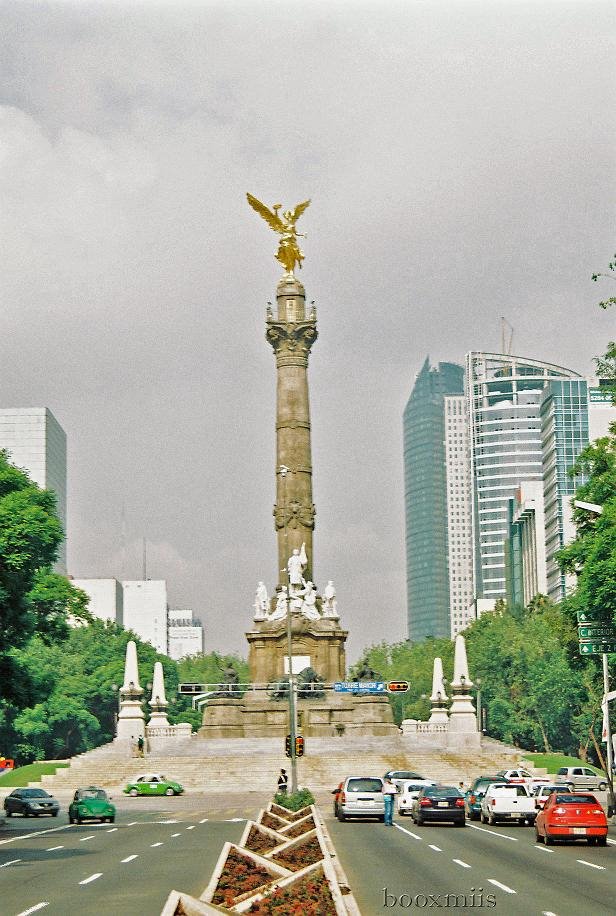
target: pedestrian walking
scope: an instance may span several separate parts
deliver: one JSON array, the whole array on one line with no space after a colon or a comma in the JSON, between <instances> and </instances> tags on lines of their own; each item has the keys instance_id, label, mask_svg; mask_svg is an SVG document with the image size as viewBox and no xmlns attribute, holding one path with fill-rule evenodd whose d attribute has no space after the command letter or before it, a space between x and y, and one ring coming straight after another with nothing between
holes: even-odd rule
<instances>
[{"instance_id":1,"label":"pedestrian walking","mask_svg":"<svg viewBox=\"0 0 616 916\"><path fill-rule=\"evenodd\" d=\"M281 769L280 774L278 778L277 784L278 788L278 792L282 794L287 794L288 784L288 778L285 769Z\"/></svg>"},{"instance_id":2,"label":"pedestrian walking","mask_svg":"<svg viewBox=\"0 0 616 916\"><path fill-rule=\"evenodd\" d=\"M397 793L397 788L390 778L386 777L383 782L382 790L384 802L384 822L386 826L393 826L393 819L394 797Z\"/></svg>"}]
</instances>

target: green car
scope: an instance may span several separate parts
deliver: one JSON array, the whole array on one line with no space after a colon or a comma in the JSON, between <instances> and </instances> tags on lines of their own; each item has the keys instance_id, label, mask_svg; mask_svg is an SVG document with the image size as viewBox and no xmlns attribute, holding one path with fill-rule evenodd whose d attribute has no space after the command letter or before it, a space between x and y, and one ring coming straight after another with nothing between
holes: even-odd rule
<instances>
[{"instance_id":1,"label":"green car","mask_svg":"<svg viewBox=\"0 0 616 916\"><path fill-rule=\"evenodd\" d=\"M77 789L68 811L70 824L80 824L85 820L96 820L113 823L115 819L116 809L103 789L95 786Z\"/></svg>"},{"instance_id":2,"label":"green car","mask_svg":"<svg viewBox=\"0 0 616 916\"><path fill-rule=\"evenodd\" d=\"M164 776L160 774L146 774L138 776L134 781L128 783L123 792L132 796L149 795L161 795L172 796L182 794L184 790L182 786L177 782L168 779Z\"/></svg>"}]
</instances>

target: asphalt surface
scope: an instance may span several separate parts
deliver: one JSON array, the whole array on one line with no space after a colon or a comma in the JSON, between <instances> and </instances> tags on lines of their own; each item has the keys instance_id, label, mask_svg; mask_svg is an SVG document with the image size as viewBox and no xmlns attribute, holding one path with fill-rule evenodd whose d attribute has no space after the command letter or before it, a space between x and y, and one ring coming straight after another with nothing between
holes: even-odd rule
<instances>
[{"instance_id":1,"label":"asphalt surface","mask_svg":"<svg viewBox=\"0 0 616 916\"><path fill-rule=\"evenodd\" d=\"M378 822L353 820L340 823L332 816L331 801L322 810L336 850L362 914L369 916L438 909L459 912L489 910L507 916L518 914L545 916L612 916L616 910L616 838L614 828L610 828L610 841L605 848L589 846L584 841L547 847L536 843L534 827L507 825L490 828L473 821L462 829L446 824L417 827L409 817L394 816L394 827L388 827Z\"/></svg>"},{"instance_id":2,"label":"asphalt surface","mask_svg":"<svg viewBox=\"0 0 616 916\"><path fill-rule=\"evenodd\" d=\"M93 823L68 825L66 803L57 818L10 818L0 830L0 913L4 916L24 916L37 912L67 916L158 916L170 891L175 888L197 896L205 889L225 841L238 842L247 818L253 818L269 799L258 793L228 796L190 795L174 798L124 798L112 793L118 811L114 825Z\"/></svg>"}]
</instances>

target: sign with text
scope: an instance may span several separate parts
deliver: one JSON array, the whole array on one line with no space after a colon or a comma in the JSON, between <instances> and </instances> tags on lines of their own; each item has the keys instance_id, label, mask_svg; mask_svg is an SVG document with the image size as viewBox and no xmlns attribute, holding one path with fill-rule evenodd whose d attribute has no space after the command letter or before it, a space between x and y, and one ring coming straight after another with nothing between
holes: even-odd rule
<instances>
[{"instance_id":1,"label":"sign with text","mask_svg":"<svg viewBox=\"0 0 616 916\"><path fill-rule=\"evenodd\" d=\"M592 640L601 639L605 639L611 641L616 641L616 627L608 624L605 625L593 624L594 625L578 626L578 634L580 641L588 639Z\"/></svg>"},{"instance_id":2,"label":"sign with text","mask_svg":"<svg viewBox=\"0 0 616 916\"><path fill-rule=\"evenodd\" d=\"M579 655L593 655L616 652L616 641L608 643L599 641L590 641L586 642L580 642L579 647Z\"/></svg>"},{"instance_id":3,"label":"sign with text","mask_svg":"<svg viewBox=\"0 0 616 916\"><path fill-rule=\"evenodd\" d=\"M355 681L353 682L338 682L334 683L334 691L342 693L365 693L380 694L386 692L386 686L384 682L371 681Z\"/></svg>"}]
</instances>

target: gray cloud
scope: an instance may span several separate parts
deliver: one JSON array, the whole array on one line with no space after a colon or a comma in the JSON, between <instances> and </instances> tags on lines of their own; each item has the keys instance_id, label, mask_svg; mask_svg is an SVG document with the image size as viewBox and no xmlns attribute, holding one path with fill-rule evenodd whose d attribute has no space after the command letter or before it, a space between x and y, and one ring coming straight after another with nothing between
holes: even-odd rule
<instances>
[{"instance_id":1,"label":"gray cloud","mask_svg":"<svg viewBox=\"0 0 616 916\"><path fill-rule=\"evenodd\" d=\"M209 647L243 650L256 580L276 581L276 554L272 521L275 375L272 355L263 337L264 310L278 277L274 236L246 205L244 193L292 204L311 195L302 279L318 306L320 335L310 363L317 520L315 543L317 582L335 579L353 657L368 642L405 636L401 411L423 358L462 360L467 349L498 348L500 314L515 326L514 350L587 372L613 332L613 316L594 307L601 291L588 278L613 254L614 177L612 5L601 3L315 3L19 3L0 9L0 170L3 303L0 342L3 405L50 405L69 435L69 562L74 575L120 575L122 505L130 544L145 535L154 546L149 574L168 577L172 604L192 607L206 624ZM126 575L140 575L139 557Z\"/></svg>"}]
</instances>

